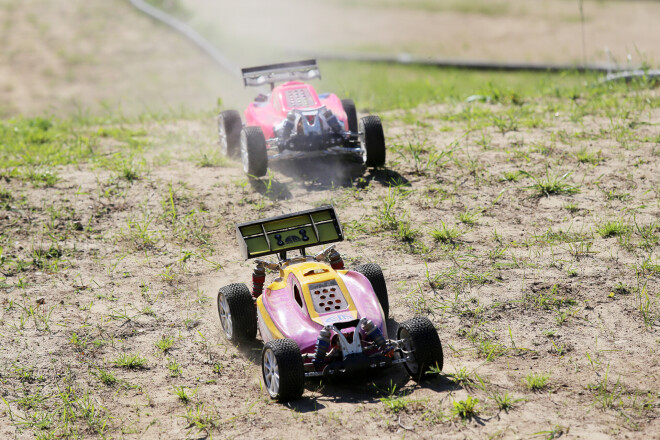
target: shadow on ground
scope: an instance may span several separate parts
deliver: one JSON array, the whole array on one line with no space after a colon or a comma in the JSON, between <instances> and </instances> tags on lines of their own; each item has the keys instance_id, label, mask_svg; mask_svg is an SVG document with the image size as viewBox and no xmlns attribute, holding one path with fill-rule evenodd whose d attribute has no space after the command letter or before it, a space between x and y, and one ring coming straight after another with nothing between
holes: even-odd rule
<instances>
[{"instance_id":1,"label":"shadow on ground","mask_svg":"<svg viewBox=\"0 0 660 440\"><path fill-rule=\"evenodd\" d=\"M284 161L270 165L270 168L301 184L308 191L322 191L335 188L348 187L365 188L372 182L376 182L384 186L411 186L410 182L395 170L387 169L367 169L360 163L349 162L334 158L325 158L321 159L305 159ZM259 179L250 178L250 184L255 191L273 200L287 200L292 198L293 196L287 184L275 178L272 173Z\"/></svg>"},{"instance_id":2,"label":"shadow on ground","mask_svg":"<svg viewBox=\"0 0 660 440\"><path fill-rule=\"evenodd\" d=\"M305 386L310 393L295 401L285 405L300 413L312 412L325 408L323 401L331 401L337 403L377 403L383 398L388 398L406 395L416 388L426 388L438 392L455 391L462 388L442 375L427 375L423 381L417 382L413 381L404 366L399 364L386 368L369 369L363 372L353 373L343 376L337 376L330 379L320 378L310 378L305 381ZM238 348L242 355L256 365L261 366L261 355L264 344L260 339L241 343ZM399 324L395 319L390 319L386 322L390 339L396 338Z\"/></svg>"}]
</instances>

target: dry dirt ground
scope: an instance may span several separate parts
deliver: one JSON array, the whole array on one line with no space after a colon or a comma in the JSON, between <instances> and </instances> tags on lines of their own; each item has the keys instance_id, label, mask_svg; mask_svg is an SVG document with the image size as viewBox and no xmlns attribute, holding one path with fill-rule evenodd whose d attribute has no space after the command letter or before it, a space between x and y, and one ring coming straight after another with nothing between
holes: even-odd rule
<instances>
[{"instance_id":1,"label":"dry dirt ground","mask_svg":"<svg viewBox=\"0 0 660 440\"><path fill-rule=\"evenodd\" d=\"M2 139L58 144L70 159L19 162L19 154L4 144L0 184L0 438L314 438L332 436L338 438L660 438L659 373L660 247L660 98L656 87L614 87L611 91L538 99L504 96L489 103L448 104L383 114L388 148L387 168L363 172L305 166L275 169L268 178L248 181L236 163L218 156L212 121L187 115L176 118L148 114L137 120L66 123L3 121ZM214 300L219 286L249 279L251 264L240 259L233 230L235 223L329 203L335 206L349 239L338 246L350 266L373 261L383 266L390 294L392 326L418 313L429 317L438 329L445 350L445 373L416 385L397 367L370 377L331 383L309 382L302 400L286 405L272 403L263 392L259 366L260 342L235 348L220 335ZM11 111L49 111L59 95L46 87L37 103L32 98L41 75L12 77L13 90L25 90ZM117 75L110 60L104 89L91 88L98 66L72 82L91 104ZM111 2L135 28L152 26L118 2ZM454 411L469 399L479 399L472 417L463 418ZM44 18L51 2L24 2L45 7L38 17L52 29L58 20ZM125 49L139 66L139 36ZM28 18L18 4L5 2L2 10ZM67 11L85 12L85 2L67 2ZM127 80L118 90L142 90ZM146 61L139 77L152 68ZM74 93L63 88L63 99Z\"/></svg>"}]
</instances>

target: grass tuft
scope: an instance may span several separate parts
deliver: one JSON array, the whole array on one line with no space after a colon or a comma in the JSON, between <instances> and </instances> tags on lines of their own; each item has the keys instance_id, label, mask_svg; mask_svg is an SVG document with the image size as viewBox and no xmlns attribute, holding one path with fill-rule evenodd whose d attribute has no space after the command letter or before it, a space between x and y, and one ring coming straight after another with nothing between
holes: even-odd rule
<instances>
[{"instance_id":1,"label":"grass tuft","mask_svg":"<svg viewBox=\"0 0 660 440\"><path fill-rule=\"evenodd\" d=\"M575 194L579 192L579 187L572 185L566 181L572 172L568 172L560 176L550 172L548 167L544 176L536 177L527 172L521 171L525 176L531 178L535 183L527 188L535 191L539 197L564 194L569 195Z\"/></svg>"},{"instance_id":2,"label":"grass tuft","mask_svg":"<svg viewBox=\"0 0 660 440\"><path fill-rule=\"evenodd\" d=\"M137 354L129 354L121 353L116 360L115 358L114 364L118 367L128 369L142 369L146 368L147 364L147 360L139 355Z\"/></svg>"},{"instance_id":3,"label":"grass tuft","mask_svg":"<svg viewBox=\"0 0 660 440\"><path fill-rule=\"evenodd\" d=\"M523 381L527 389L535 392L540 391L544 389L548 386L548 381L550 377L550 374L546 374L536 373L530 372L524 379Z\"/></svg>"},{"instance_id":4,"label":"grass tuft","mask_svg":"<svg viewBox=\"0 0 660 440\"><path fill-rule=\"evenodd\" d=\"M629 225L622 219L607 221L599 226L595 231L603 238L605 238L623 235L628 233L631 229Z\"/></svg>"},{"instance_id":5,"label":"grass tuft","mask_svg":"<svg viewBox=\"0 0 660 440\"><path fill-rule=\"evenodd\" d=\"M452 243L458 238L462 235L462 234L458 228L454 227L447 226L444 222L441 222L441 227L431 230L431 236L436 240L445 243Z\"/></svg>"},{"instance_id":6,"label":"grass tuft","mask_svg":"<svg viewBox=\"0 0 660 440\"><path fill-rule=\"evenodd\" d=\"M460 418L464 420L474 418L478 414L479 410L478 405L480 400L468 395L466 399L458 401L453 401L452 413Z\"/></svg>"}]
</instances>

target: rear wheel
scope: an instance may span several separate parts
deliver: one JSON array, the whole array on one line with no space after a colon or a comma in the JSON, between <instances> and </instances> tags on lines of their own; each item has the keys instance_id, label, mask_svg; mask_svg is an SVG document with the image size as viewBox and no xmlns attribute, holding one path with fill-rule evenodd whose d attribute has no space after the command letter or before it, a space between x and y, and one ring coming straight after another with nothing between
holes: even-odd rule
<instances>
[{"instance_id":1,"label":"rear wheel","mask_svg":"<svg viewBox=\"0 0 660 440\"><path fill-rule=\"evenodd\" d=\"M240 145L241 157L245 173L254 177L261 177L265 175L267 171L267 166L268 160L265 137L261 128L256 126L250 126L245 128L241 131L240 140Z\"/></svg>"},{"instance_id":2,"label":"rear wheel","mask_svg":"<svg viewBox=\"0 0 660 440\"><path fill-rule=\"evenodd\" d=\"M218 117L218 131L221 153L229 157L234 157L238 155L240 148L240 137L242 124L240 114L235 110L227 110L220 113Z\"/></svg>"},{"instance_id":3,"label":"rear wheel","mask_svg":"<svg viewBox=\"0 0 660 440\"><path fill-rule=\"evenodd\" d=\"M351 99L342 99L341 101L343 109L347 115L348 129L351 132L355 133L358 129L358 124L356 108L354 101Z\"/></svg>"},{"instance_id":4,"label":"rear wheel","mask_svg":"<svg viewBox=\"0 0 660 440\"><path fill-rule=\"evenodd\" d=\"M417 316L400 324L396 338L403 341L404 349L407 353L403 355L410 357L409 361L404 363L405 368L413 379L417 381L421 381L426 373L434 367L442 371L443 363L443 355L442 346L439 337L435 328L428 318Z\"/></svg>"},{"instance_id":5,"label":"rear wheel","mask_svg":"<svg viewBox=\"0 0 660 440\"><path fill-rule=\"evenodd\" d=\"M386 154L384 134L380 117L371 115L361 118L359 123L360 143L364 150L364 162L367 167L382 167L385 163Z\"/></svg>"},{"instance_id":6,"label":"rear wheel","mask_svg":"<svg viewBox=\"0 0 660 440\"><path fill-rule=\"evenodd\" d=\"M221 325L227 339L234 342L250 340L256 338L257 324L256 312L253 299L249 289L244 283L235 283L223 287L219 290L217 300L217 306Z\"/></svg>"},{"instance_id":7,"label":"rear wheel","mask_svg":"<svg viewBox=\"0 0 660 440\"><path fill-rule=\"evenodd\" d=\"M379 265L372 263L362 265L358 266L355 270L365 276L369 280L381 306L383 310L384 318L388 320L389 314L389 303L388 294L384 277L381 269Z\"/></svg>"},{"instance_id":8,"label":"rear wheel","mask_svg":"<svg viewBox=\"0 0 660 440\"><path fill-rule=\"evenodd\" d=\"M296 342L290 339L276 339L265 344L262 353L262 372L265 386L271 398L281 402L298 399L302 396L304 389L304 368L303 361L300 350Z\"/></svg>"}]
</instances>

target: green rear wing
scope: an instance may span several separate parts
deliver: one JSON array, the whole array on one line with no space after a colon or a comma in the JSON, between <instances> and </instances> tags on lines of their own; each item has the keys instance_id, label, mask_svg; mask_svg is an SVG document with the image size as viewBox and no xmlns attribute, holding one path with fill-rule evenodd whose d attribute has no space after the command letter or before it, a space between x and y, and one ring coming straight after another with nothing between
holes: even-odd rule
<instances>
[{"instance_id":1,"label":"green rear wing","mask_svg":"<svg viewBox=\"0 0 660 440\"><path fill-rule=\"evenodd\" d=\"M341 241L344 239L342 230L333 207L327 206L320 208L298 212L266 219L243 223L236 226L238 243L242 254L245 259L260 257L273 254Z\"/></svg>"}]
</instances>

